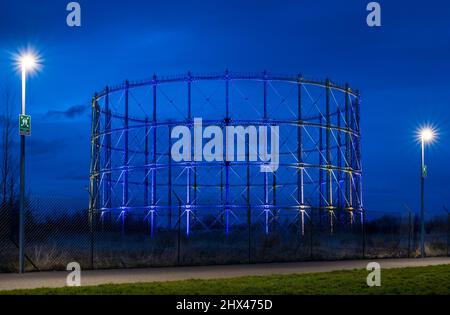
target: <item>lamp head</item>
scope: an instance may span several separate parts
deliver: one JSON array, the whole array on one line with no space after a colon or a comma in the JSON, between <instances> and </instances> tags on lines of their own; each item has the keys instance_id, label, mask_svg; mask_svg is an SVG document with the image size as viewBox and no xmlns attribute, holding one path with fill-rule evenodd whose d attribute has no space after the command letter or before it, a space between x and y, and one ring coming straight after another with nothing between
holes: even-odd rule
<instances>
[{"instance_id":1,"label":"lamp head","mask_svg":"<svg viewBox=\"0 0 450 315\"><path fill-rule=\"evenodd\" d=\"M27 72L27 75L32 74L40 70L42 66L42 59L40 54L36 51L31 48L25 48L27 49L22 49L13 54L13 58L17 71Z\"/></svg>"},{"instance_id":2,"label":"lamp head","mask_svg":"<svg viewBox=\"0 0 450 315\"><path fill-rule=\"evenodd\" d=\"M434 138L434 131L430 128L425 128L420 130L420 139L424 142L431 142Z\"/></svg>"},{"instance_id":3,"label":"lamp head","mask_svg":"<svg viewBox=\"0 0 450 315\"><path fill-rule=\"evenodd\" d=\"M28 53L21 56L20 57L19 62L23 70L33 70L35 67L36 69L37 62L37 58L33 55L29 53Z\"/></svg>"}]
</instances>

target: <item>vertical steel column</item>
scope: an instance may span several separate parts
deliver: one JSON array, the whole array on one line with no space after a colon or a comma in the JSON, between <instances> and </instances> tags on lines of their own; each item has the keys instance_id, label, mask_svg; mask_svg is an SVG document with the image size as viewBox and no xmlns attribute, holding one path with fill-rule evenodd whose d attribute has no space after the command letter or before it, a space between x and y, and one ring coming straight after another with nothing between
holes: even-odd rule
<instances>
[{"instance_id":1,"label":"vertical steel column","mask_svg":"<svg viewBox=\"0 0 450 315\"><path fill-rule=\"evenodd\" d=\"M350 93L349 95L350 90L348 84L346 84L345 89L345 121L346 129L345 148L346 146L345 154L347 174L347 178L345 188L346 192L346 196L347 202L346 209L349 213L350 217L350 225L353 221L353 205L352 182L352 168L353 166L351 160L351 128L352 130L350 107L349 101Z\"/></svg>"},{"instance_id":2,"label":"vertical steel column","mask_svg":"<svg viewBox=\"0 0 450 315\"><path fill-rule=\"evenodd\" d=\"M277 193L276 195L277 189L277 183L275 173L274 171L272 178L273 182L272 183L272 190L273 192L272 196L273 214L274 218L273 222L272 229L275 230L277 226L279 218L279 208L278 210L276 206L277 204Z\"/></svg>"},{"instance_id":3,"label":"vertical steel column","mask_svg":"<svg viewBox=\"0 0 450 315\"><path fill-rule=\"evenodd\" d=\"M98 175L97 176L98 167L97 163L98 147L97 148L98 140L97 138L98 134L98 128L97 105L97 95L96 93L92 99L91 124L91 149L90 156L91 154L90 165L90 175L89 198L89 208L90 212L96 208L96 199L98 186L96 184L97 179Z\"/></svg>"},{"instance_id":4,"label":"vertical steel column","mask_svg":"<svg viewBox=\"0 0 450 315\"><path fill-rule=\"evenodd\" d=\"M168 158L168 206L168 228L171 229L172 225L172 164L171 149L172 145L171 130L171 126L169 121L168 134L168 141L169 145Z\"/></svg>"},{"instance_id":5,"label":"vertical steel column","mask_svg":"<svg viewBox=\"0 0 450 315\"><path fill-rule=\"evenodd\" d=\"M342 152L341 150L342 146L341 131L341 110L340 105L338 105L337 110L337 126L338 130L337 135L337 165L339 169L337 173L338 188L337 205L338 211L340 214L342 207L342 184L341 186L342 174L341 170L342 168ZM340 217L339 213L338 216Z\"/></svg>"},{"instance_id":6,"label":"vertical steel column","mask_svg":"<svg viewBox=\"0 0 450 315\"><path fill-rule=\"evenodd\" d=\"M152 238L154 235L154 223L156 207L156 175L157 167L156 169L157 155L157 78L155 74L153 77L153 99L152 122L152 165L151 172L152 176L151 187L151 200L150 223L150 232Z\"/></svg>"},{"instance_id":7,"label":"vertical steel column","mask_svg":"<svg viewBox=\"0 0 450 315\"><path fill-rule=\"evenodd\" d=\"M357 142L355 148L355 156L359 175L358 176L358 181L356 187L356 193L359 199L358 206L358 210L361 211L363 207L362 194L362 170L361 147L361 140L360 117L360 96L359 91L356 91L355 117L355 127L357 134L356 140Z\"/></svg>"},{"instance_id":8,"label":"vertical steel column","mask_svg":"<svg viewBox=\"0 0 450 315\"><path fill-rule=\"evenodd\" d=\"M195 221L198 209L197 208L197 195L198 191L197 178L197 165L198 161L196 161L194 157L193 160L194 161L193 168L193 199L191 202L193 205L192 212L194 220L195 223ZM190 86L189 103L189 114L191 117L192 113L192 110L191 105L192 107L191 101L192 103L191 92L191 88Z\"/></svg>"},{"instance_id":9,"label":"vertical steel column","mask_svg":"<svg viewBox=\"0 0 450 315\"><path fill-rule=\"evenodd\" d=\"M221 207L219 212L220 218L220 222L223 223L224 221L224 211L225 207L224 198L224 189L223 172L223 167L225 163L225 160L220 166L220 203Z\"/></svg>"},{"instance_id":10,"label":"vertical steel column","mask_svg":"<svg viewBox=\"0 0 450 315\"><path fill-rule=\"evenodd\" d=\"M273 193L272 198L273 211L274 219L274 228L276 228L278 223L279 217L279 208L278 210L276 206L277 204L277 179L275 173L276 172L273 172L272 177L272 189ZM273 149L272 147L271 150Z\"/></svg>"},{"instance_id":11,"label":"vertical steel column","mask_svg":"<svg viewBox=\"0 0 450 315\"><path fill-rule=\"evenodd\" d=\"M127 80L125 83L125 104L124 127L124 147L123 176L123 189L122 212L122 234L126 233L125 232L125 223L127 211L126 210L128 206L129 199L128 178L129 154L129 83Z\"/></svg>"},{"instance_id":12,"label":"vertical steel column","mask_svg":"<svg viewBox=\"0 0 450 315\"><path fill-rule=\"evenodd\" d=\"M149 184L149 136L149 120L147 116L145 119L145 133L144 154L144 165L145 163L144 172L144 206L146 211L148 211L149 201L149 194L148 190Z\"/></svg>"},{"instance_id":13,"label":"vertical steel column","mask_svg":"<svg viewBox=\"0 0 450 315\"><path fill-rule=\"evenodd\" d=\"M91 269L95 268L94 267L94 241L95 221L95 217L96 211L99 207L99 201L98 197L99 189L99 172L100 168L99 161L99 138L100 118L99 107L97 101L97 94L95 94L92 100L92 110L91 133L91 156L90 175L89 198L89 216L90 238L90 259Z\"/></svg>"},{"instance_id":14,"label":"vertical steel column","mask_svg":"<svg viewBox=\"0 0 450 315\"><path fill-rule=\"evenodd\" d=\"M230 204L230 184L229 180L230 162L228 159L225 159L225 215L226 235L230 234L229 233L229 214L230 208L229 210ZM229 109L229 84L228 69L225 74L226 91L225 100L226 115L225 120L225 126L229 126L231 121Z\"/></svg>"},{"instance_id":15,"label":"vertical steel column","mask_svg":"<svg viewBox=\"0 0 450 315\"><path fill-rule=\"evenodd\" d=\"M249 142L250 144L249 137L248 138L247 143L246 158L247 162L246 177L246 199L247 213L248 235L248 263L251 263L251 258L252 250L251 252L252 236L252 220L251 213L250 192L250 186L251 188L250 181L250 147Z\"/></svg>"},{"instance_id":16,"label":"vertical steel column","mask_svg":"<svg viewBox=\"0 0 450 315\"><path fill-rule=\"evenodd\" d=\"M302 131L303 126L302 107L302 76L298 74L298 80L297 103L297 159L298 163L297 182L297 201L299 204L299 215L300 225L299 223L300 235L303 237L305 233L304 224L305 215L304 192L304 168L302 148Z\"/></svg>"},{"instance_id":17,"label":"vertical steel column","mask_svg":"<svg viewBox=\"0 0 450 315\"><path fill-rule=\"evenodd\" d=\"M342 110L340 105L338 105L337 112L337 126L338 130L337 137L337 164L339 169L337 174L338 190L337 202L338 214L338 225L342 227L343 213L343 201L342 176L343 178L342 169L343 168L342 161L342 129L341 131Z\"/></svg>"},{"instance_id":18,"label":"vertical steel column","mask_svg":"<svg viewBox=\"0 0 450 315\"><path fill-rule=\"evenodd\" d=\"M193 211L194 216L196 215L197 207L197 191L198 187L197 180L197 165L196 167L197 162L194 162L193 173Z\"/></svg>"},{"instance_id":19,"label":"vertical steel column","mask_svg":"<svg viewBox=\"0 0 450 315\"><path fill-rule=\"evenodd\" d=\"M357 208L359 212L361 224L362 239L363 257L365 256L366 235L365 224L365 215L363 207L362 182L362 169L361 146L361 139L360 116L360 95L359 91L356 91L355 117L355 122L356 126L355 126L357 134L356 140L357 138L355 157L357 162L358 175L358 179L356 187L356 193L358 197L358 203Z\"/></svg>"},{"instance_id":20,"label":"vertical steel column","mask_svg":"<svg viewBox=\"0 0 450 315\"><path fill-rule=\"evenodd\" d=\"M323 128L319 127L319 196L319 226L321 227L322 223L322 219L324 206L324 202L323 181L323 166L324 162L323 153ZM319 120L320 126L324 125L323 124L323 118L321 114Z\"/></svg>"},{"instance_id":21,"label":"vertical steel column","mask_svg":"<svg viewBox=\"0 0 450 315\"><path fill-rule=\"evenodd\" d=\"M269 233L269 201L268 180L268 174L266 171L264 174L264 201L265 223L265 234L268 235ZM268 124L267 122L268 118L267 105L267 73L268 72L264 71L263 84L263 118L264 126L268 128Z\"/></svg>"},{"instance_id":22,"label":"vertical steel column","mask_svg":"<svg viewBox=\"0 0 450 315\"><path fill-rule=\"evenodd\" d=\"M192 157L191 155L189 165L186 169L187 173L186 196L186 234L189 238L190 232L190 222L191 200L191 173L192 161ZM192 77L190 72L188 72L187 80L188 92L188 99L187 106L188 104L187 117L187 125L191 127L192 127L191 106L191 85Z\"/></svg>"},{"instance_id":23,"label":"vertical steel column","mask_svg":"<svg viewBox=\"0 0 450 315\"><path fill-rule=\"evenodd\" d=\"M109 87L106 87L105 92L105 121L106 143L106 159L104 168L107 172L106 177L106 182L104 185L104 192L106 203L102 206L110 210L112 207L112 193L111 189L112 185L111 160L112 148L111 149L112 143L111 136L111 123L112 121L111 116L111 111L109 107Z\"/></svg>"},{"instance_id":24,"label":"vertical steel column","mask_svg":"<svg viewBox=\"0 0 450 315\"><path fill-rule=\"evenodd\" d=\"M326 82L326 154L327 170L326 179L327 207L329 212L330 224L330 233L333 234L333 218L334 214L333 199L332 171L331 150L331 122L330 99L330 81L327 77Z\"/></svg>"}]
</instances>

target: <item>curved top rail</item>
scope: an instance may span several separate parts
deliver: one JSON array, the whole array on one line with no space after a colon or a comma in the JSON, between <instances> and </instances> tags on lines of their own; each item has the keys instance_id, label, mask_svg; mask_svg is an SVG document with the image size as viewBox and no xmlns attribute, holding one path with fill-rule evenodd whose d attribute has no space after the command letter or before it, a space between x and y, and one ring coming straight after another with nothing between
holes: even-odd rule
<instances>
[{"instance_id":1,"label":"curved top rail","mask_svg":"<svg viewBox=\"0 0 450 315\"><path fill-rule=\"evenodd\" d=\"M162 84L181 82L189 82L215 80L238 80L261 81L279 81L299 84L299 83L318 86L326 88L326 87L346 93L345 92L354 97L359 97L359 93L358 90L351 89L349 85L345 84L344 86L334 83L328 79L324 81L307 79L300 75L282 75L270 74L266 72L245 74L239 73L233 73L227 71L223 73L209 74L193 74L189 72L183 75L166 76L158 77L155 74L151 79L132 81L126 81L124 83L106 88L99 92L95 93L94 97L95 101L100 99L108 93L112 93L123 90L127 88L135 88L145 86L150 86Z\"/></svg>"}]
</instances>

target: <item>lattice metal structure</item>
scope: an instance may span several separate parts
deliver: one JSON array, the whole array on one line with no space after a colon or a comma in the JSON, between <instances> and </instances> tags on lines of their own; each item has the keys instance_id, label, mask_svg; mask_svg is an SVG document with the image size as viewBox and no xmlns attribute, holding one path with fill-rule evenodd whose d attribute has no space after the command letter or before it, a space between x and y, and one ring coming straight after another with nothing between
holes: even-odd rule
<instances>
[{"instance_id":1,"label":"lattice metal structure","mask_svg":"<svg viewBox=\"0 0 450 315\"><path fill-rule=\"evenodd\" d=\"M329 80L321 81L309 80L300 76L287 76L264 73L243 75L227 72L221 74L205 75L186 74L181 76L167 77L153 76L152 80L125 83L114 87L107 87L92 98L92 110L90 192L90 219L102 222L109 220L119 225L122 233L127 233L128 215L138 216L144 221L150 238L161 229L172 229L178 225L187 236L196 229L223 229L224 233L230 233L240 225L260 220L263 233L270 234L272 225L283 220L295 225L300 236L305 234L305 222L311 221L324 226L331 234L337 222L363 222L361 167L360 99L358 92L345 85L338 85ZM275 173L261 173L260 162L248 161L202 161L174 162L170 154L173 141L171 131L177 125L194 129L194 118L203 118L203 126L279 126L280 146L280 167ZM215 220L205 220L206 214Z\"/></svg>"}]
</instances>

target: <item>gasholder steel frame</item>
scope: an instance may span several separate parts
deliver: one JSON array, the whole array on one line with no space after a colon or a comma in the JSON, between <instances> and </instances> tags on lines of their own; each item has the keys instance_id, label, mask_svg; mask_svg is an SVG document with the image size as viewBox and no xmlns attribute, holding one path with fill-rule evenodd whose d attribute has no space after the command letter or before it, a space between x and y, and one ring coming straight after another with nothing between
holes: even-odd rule
<instances>
[{"instance_id":1,"label":"gasholder steel frame","mask_svg":"<svg viewBox=\"0 0 450 315\"><path fill-rule=\"evenodd\" d=\"M342 85L335 84L328 79L324 81L308 80L299 75L295 76L271 75L266 72L257 74L240 74L227 72L221 74L201 75L188 74L174 77L158 77L154 75L151 80L130 82L105 89L95 94L92 100L91 156L89 198L89 216L92 227L96 219L105 220L109 217L116 217L121 226L121 233L125 234L128 213L142 215L149 227L149 234L152 238L162 226L173 227L172 213L181 207L186 236L190 234L195 223L206 228L212 228L201 221L201 212L215 214L214 227L220 222L226 235L239 220L237 212L245 213L248 226L261 215L263 232L269 235L271 223L279 219L282 212L288 213L298 228L299 235L304 236L306 219L326 227L333 235L336 219L353 225L357 213L363 222L360 110L360 93L351 89L348 84ZM203 161L173 162L170 156L170 148L174 140L169 136L173 127L181 125L194 129L194 117L201 117L205 113L216 117L203 120L204 126L280 126L280 168L282 172L251 174L262 162L249 161L247 149L245 161ZM212 107L211 97L202 92L201 97L193 101L193 86L200 91L210 88L200 86L206 82L215 82L218 86L213 94L218 90L224 92L217 102L223 107L223 115ZM250 94L256 95L258 111L239 88L238 84L251 84ZM242 101L249 106L236 106L235 110L248 107L253 113L235 114L231 107ZM220 178L215 185L201 180L215 178L200 172L218 170L215 176ZM177 84L181 88L173 95L163 91L164 87ZM130 116L131 98L143 112ZM208 106L201 112L192 112L203 97ZM175 97L183 99L184 112L175 105ZM134 96L136 90L145 90L143 101ZM112 109L112 96L118 97L116 109ZM160 99L164 99L169 105L159 109ZM173 112L166 118L158 118L160 113ZM289 90L289 96L282 96L279 90ZM234 98L230 95L233 87L238 92ZM130 133L135 133L135 141L130 141ZM281 111L281 115L271 115L273 111ZM282 100L274 107L276 97ZM199 194L207 195L204 199L199 199ZM167 216L167 224L161 221ZM135 155L142 159L136 162ZM184 178L184 183L180 183L179 178ZM130 181L131 174L135 177Z\"/></svg>"}]
</instances>

